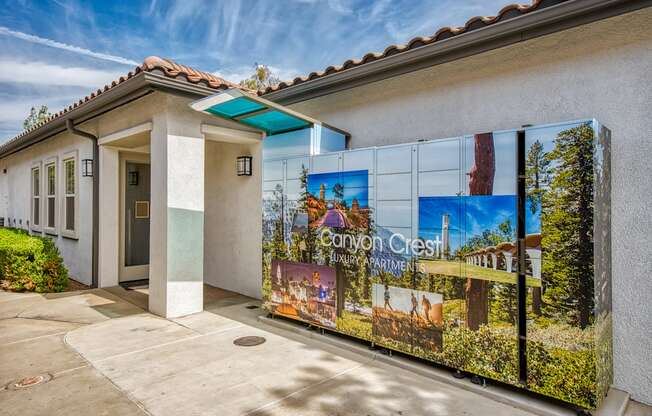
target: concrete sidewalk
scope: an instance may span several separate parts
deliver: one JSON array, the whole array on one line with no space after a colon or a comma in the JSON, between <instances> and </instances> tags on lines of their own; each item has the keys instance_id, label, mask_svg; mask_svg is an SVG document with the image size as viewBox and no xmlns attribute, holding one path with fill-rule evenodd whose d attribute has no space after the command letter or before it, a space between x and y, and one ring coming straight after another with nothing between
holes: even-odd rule
<instances>
[{"instance_id":1,"label":"concrete sidewalk","mask_svg":"<svg viewBox=\"0 0 652 416\"><path fill-rule=\"evenodd\" d=\"M174 320L162 319L146 312L147 291L113 288L51 295L0 293L0 386L10 386L0 392L0 414L63 415L265 415L530 415L526 412L436 380L297 335L265 326L257 319L262 310L246 308L259 305L258 301L213 288L206 289L205 312ZM253 347L239 347L232 344L235 338L252 335L265 337L266 343ZM31 387L12 388L16 380L45 374L51 380Z\"/></svg>"}]
</instances>

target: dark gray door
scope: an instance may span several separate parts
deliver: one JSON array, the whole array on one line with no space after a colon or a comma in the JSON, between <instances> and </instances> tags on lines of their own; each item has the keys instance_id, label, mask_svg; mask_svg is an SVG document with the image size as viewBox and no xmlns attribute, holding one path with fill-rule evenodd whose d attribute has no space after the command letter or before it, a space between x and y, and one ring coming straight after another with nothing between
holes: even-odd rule
<instances>
[{"instance_id":1,"label":"dark gray door","mask_svg":"<svg viewBox=\"0 0 652 416\"><path fill-rule=\"evenodd\" d=\"M125 207L125 266L136 266L149 264L150 206L150 165L143 163L126 162Z\"/></svg>"}]
</instances>

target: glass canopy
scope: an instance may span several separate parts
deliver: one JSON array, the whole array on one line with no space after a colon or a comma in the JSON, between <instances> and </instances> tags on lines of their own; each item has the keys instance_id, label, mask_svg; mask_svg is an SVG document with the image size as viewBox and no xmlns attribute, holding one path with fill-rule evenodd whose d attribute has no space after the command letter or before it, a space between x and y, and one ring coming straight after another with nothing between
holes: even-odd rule
<instances>
[{"instance_id":1,"label":"glass canopy","mask_svg":"<svg viewBox=\"0 0 652 416\"><path fill-rule=\"evenodd\" d=\"M253 95L248 94L238 89L230 89L218 94L197 101L190 104L193 109L241 123L264 131L268 136L310 127L318 122L308 117Z\"/></svg>"}]
</instances>

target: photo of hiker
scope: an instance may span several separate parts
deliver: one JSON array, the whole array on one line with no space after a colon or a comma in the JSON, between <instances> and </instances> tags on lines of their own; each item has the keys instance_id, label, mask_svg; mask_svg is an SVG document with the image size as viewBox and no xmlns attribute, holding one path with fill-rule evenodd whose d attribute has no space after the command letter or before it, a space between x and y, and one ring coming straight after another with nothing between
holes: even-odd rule
<instances>
[{"instance_id":1,"label":"photo of hiker","mask_svg":"<svg viewBox=\"0 0 652 416\"><path fill-rule=\"evenodd\" d=\"M418 305L419 307L418 301L413 291L411 294L411 302L412 308L410 312L411 317L416 316L417 318L419 317L418 310Z\"/></svg>"},{"instance_id":2,"label":"photo of hiker","mask_svg":"<svg viewBox=\"0 0 652 416\"><path fill-rule=\"evenodd\" d=\"M389 288L389 287L386 283L384 286L385 290L384 291L384 308L393 311L393 308L392 308L390 303L391 295Z\"/></svg>"},{"instance_id":3,"label":"photo of hiker","mask_svg":"<svg viewBox=\"0 0 652 416\"><path fill-rule=\"evenodd\" d=\"M410 352L416 347L429 351L440 351L442 347L443 305L443 296L440 294L391 286L387 284L373 284L372 297L372 310L373 334L376 342L381 345L386 345L401 351Z\"/></svg>"}]
</instances>

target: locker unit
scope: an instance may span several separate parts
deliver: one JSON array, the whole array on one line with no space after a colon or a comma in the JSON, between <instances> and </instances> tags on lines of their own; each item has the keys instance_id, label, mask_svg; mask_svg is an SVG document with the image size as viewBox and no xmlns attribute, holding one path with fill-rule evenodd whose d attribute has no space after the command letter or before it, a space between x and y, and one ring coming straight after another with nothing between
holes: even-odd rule
<instances>
[{"instance_id":1,"label":"locker unit","mask_svg":"<svg viewBox=\"0 0 652 416\"><path fill-rule=\"evenodd\" d=\"M268 149L264 160L263 259L263 291L265 306L273 314L303 321L473 374L515 385L585 408L596 408L611 383L610 226L609 131L593 119L380 147L315 153L298 148Z\"/></svg>"}]
</instances>

